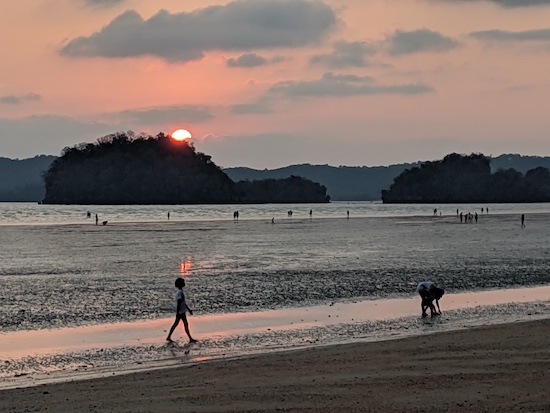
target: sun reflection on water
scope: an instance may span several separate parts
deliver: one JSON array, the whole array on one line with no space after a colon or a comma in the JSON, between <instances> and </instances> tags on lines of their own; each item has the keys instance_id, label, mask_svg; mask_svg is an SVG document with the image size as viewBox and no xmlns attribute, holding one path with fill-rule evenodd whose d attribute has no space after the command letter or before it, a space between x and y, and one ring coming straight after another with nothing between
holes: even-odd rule
<instances>
[{"instance_id":1,"label":"sun reflection on water","mask_svg":"<svg viewBox=\"0 0 550 413\"><path fill-rule=\"evenodd\" d=\"M191 257L185 257L187 258L182 258L180 262L179 271L181 276L188 276L191 274L192 264Z\"/></svg>"}]
</instances>

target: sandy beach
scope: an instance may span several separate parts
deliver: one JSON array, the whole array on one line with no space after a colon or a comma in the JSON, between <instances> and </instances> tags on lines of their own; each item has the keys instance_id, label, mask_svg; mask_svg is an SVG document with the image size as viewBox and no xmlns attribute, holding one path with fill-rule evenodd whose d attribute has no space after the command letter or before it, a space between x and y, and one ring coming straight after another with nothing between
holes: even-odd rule
<instances>
[{"instance_id":1,"label":"sandy beach","mask_svg":"<svg viewBox=\"0 0 550 413\"><path fill-rule=\"evenodd\" d=\"M216 412L311 412L315 411L418 412L548 412L550 408L548 385L550 377L550 319L482 327L458 331L429 334L387 341L310 347L305 349L200 363L96 379L44 385L28 388L4 390L0 393L0 411L5 412Z\"/></svg>"}]
</instances>

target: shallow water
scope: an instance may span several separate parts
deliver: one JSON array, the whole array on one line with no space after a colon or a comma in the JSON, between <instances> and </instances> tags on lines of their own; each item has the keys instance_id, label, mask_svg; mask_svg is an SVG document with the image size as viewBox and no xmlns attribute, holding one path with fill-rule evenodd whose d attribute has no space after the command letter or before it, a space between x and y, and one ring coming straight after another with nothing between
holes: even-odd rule
<instances>
[{"instance_id":1,"label":"shallow water","mask_svg":"<svg viewBox=\"0 0 550 413\"><path fill-rule=\"evenodd\" d=\"M198 343L186 344L186 339L170 344L163 341L167 329L171 324L173 318L48 330L10 332L3 334L0 349L4 361L0 366L0 389L36 385L42 383L125 373L134 371L208 361L219 358L237 357L274 351L282 351L310 346L335 344L357 341L377 341L492 324L548 318L550 314L550 286L542 287L488 291L473 293L451 294L444 296L443 314L434 318L419 318L418 298L373 300L325 304L316 306L243 313L220 314L190 317L191 329ZM184 333L179 328L174 337Z\"/></svg>"},{"instance_id":2,"label":"shallow water","mask_svg":"<svg viewBox=\"0 0 550 413\"><path fill-rule=\"evenodd\" d=\"M59 371L73 374L164 360L197 361L215 357L361 339L387 338L412 333L537 317L548 317L549 295L521 301L513 288L550 285L550 204L491 206L491 214L479 214L477 223L461 224L456 216L456 206L445 206L451 213L433 216L433 205L395 206L365 203L320 205L286 205L240 206L240 221L224 218L237 206L167 206L172 213L170 222L160 206L104 207L114 218L104 227L84 218L81 206L50 206L27 204L0 205L0 374L5 385L18 374L34 383L38 375ZM186 296L195 313L191 326L202 341L186 355L181 348L162 345L173 309L174 279L179 276L186 278ZM420 321L415 285L426 278L436 282L448 291L442 301L446 313L433 324ZM454 307L453 300L463 293L485 292L500 289L498 302L483 300L484 308L473 302ZM88 331L98 336L97 341L81 341ZM526 212L526 228L520 228L519 211ZM295 212L292 219L285 214L290 208ZM381 318L370 318L364 314L381 314ZM460 208L473 211L472 204ZM184 210L188 219L180 219Z\"/></svg>"}]
</instances>

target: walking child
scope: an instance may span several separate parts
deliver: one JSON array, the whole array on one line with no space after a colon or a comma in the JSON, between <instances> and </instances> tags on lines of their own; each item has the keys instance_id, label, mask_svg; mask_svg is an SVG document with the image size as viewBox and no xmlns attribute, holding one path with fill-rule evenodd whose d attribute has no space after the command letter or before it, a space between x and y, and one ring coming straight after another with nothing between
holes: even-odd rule
<instances>
[{"instance_id":1,"label":"walking child","mask_svg":"<svg viewBox=\"0 0 550 413\"><path fill-rule=\"evenodd\" d=\"M186 315L186 312L190 312L188 313L193 316L193 312L186 303L185 296L182 289L185 285L185 282L183 278L177 278L175 282L175 287L177 288L176 297L176 317L174 322L170 329L169 333L166 339L169 343L173 341L171 338L172 334L178 325L180 321L183 321L184 329L189 339L190 343L197 342L192 337L189 330L189 326Z\"/></svg>"}]
</instances>

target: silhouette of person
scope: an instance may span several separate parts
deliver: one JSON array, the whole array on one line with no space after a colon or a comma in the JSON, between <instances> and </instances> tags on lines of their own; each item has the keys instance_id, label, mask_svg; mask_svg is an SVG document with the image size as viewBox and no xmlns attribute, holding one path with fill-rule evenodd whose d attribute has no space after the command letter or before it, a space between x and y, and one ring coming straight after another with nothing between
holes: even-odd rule
<instances>
[{"instance_id":1,"label":"silhouette of person","mask_svg":"<svg viewBox=\"0 0 550 413\"><path fill-rule=\"evenodd\" d=\"M476 224L478 221L478 215L476 211L474 217Z\"/></svg>"},{"instance_id":2,"label":"silhouette of person","mask_svg":"<svg viewBox=\"0 0 550 413\"><path fill-rule=\"evenodd\" d=\"M523 213L521 216L521 227L524 228L525 226L525 216Z\"/></svg>"},{"instance_id":3,"label":"silhouette of person","mask_svg":"<svg viewBox=\"0 0 550 413\"><path fill-rule=\"evenodd\" d=\"M91 218L91 212L89 211L87 211L87 218Z\"/></svg>"},{"instance_id":4,"label":"silhouette of person","mask_svg":"<svg viewBox=\"0 0 550 413\"><path fill-rule=\"evenodd\" d=\"M184 329L189 339L190 344L197 341L192 338L189 330L189 326L186 315L187 311L191 315L193 315L193 312L186 303L185 296L182 289L185 285L185 282L183 278L177 278L175 282L175 287L177 288L176 297L176 317L174 322L169 331L166 341L171 342L173 341L171 337L172 333L178 325L180 321L183 321Z\"/></svg>"},{"instance_id":5,"label":"silhouette of person","mask_svg":"<svg viewBox=\"0 0 550 413\"><path fill-rule=\"evenodd\" d=\"M271 224L274 224L275 222L274 216L273 218L272 216Z\"/></svg>"},{"instance_id":6,"label":"silhouette of person","mask_svg":"<svg viewBox=\"0 0 550 413\"><path fill-rule=\"evenodd\" d=\"M98 225L99 219L97 214L95 214L95 224Z\"/></svg>"},{"instance_id":7,"label":"silhouette of person","mask_svg":"<svg viewBox=\"0 0 550 413\"><path fill-rule=\"evenodd\" d=\"M311 218L313 213L312 209L310 209L309 214L309 215Z\"/></svg>"},{"instance_id":8,"label":"silhouette of person","mask_svg":"<svg viewBox=\"0 0 550 413\"><path fill-rule=\"evenodd\" d=\"M167 219L170 220L170 212L168 212L167 215Z\"/></svg>"},{"instance_id":9,"label":"silhouette of person","mask_svg":"<svg viewBox=\"0 0 550 413\"><path fill-rule=\"evenodd\" d=\"M460 223L464 222L463 221L463 214L461 211L460 216Z\"/></svg>"},{"instance_id":10,"label":"silhouette of person","mask_svg":"<svg viewBox=\"0 0 550 413\"><path fill-rule=\"evenodd\" d=\"M422 317L428 316L426 311L429 307L432 317L438 314L434 305L433 306L433 302L436 297L435 293L437 288L436 284L430 281L421 281L417 286L417 291L421 298L421 303ZM438 300L444 294L441 294L437 300L437 305L439 309L439 305Z\"/></svg>"},{"instance_id":11,"label":"silhouette of person","mask_svg":"<svg viewBox=\"0 0 550 413\"><path fill-rule=\"evenodd\" d=\"M350 213L348 209L347 212L347 217L349 220Z\"/></svg>"}]
</instances>

